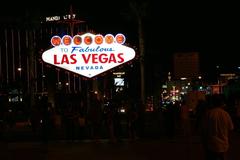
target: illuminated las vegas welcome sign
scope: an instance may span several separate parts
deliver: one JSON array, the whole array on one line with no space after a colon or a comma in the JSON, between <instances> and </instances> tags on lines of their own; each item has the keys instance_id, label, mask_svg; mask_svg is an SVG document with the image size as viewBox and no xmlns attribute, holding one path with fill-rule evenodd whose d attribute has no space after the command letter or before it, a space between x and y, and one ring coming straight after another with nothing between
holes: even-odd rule
<instances>
[{"instance_id":1,"label":"illuminated las vegas welcome sign","mask_svg":"<svg viewBox=\"0 0 240 160\"><path fill-rule=\"evenodd\" d=\"M107 34L104 36L100 34L94 35L96 34L86 33L82 35L76 35L73 37L66 35L62 37L56 36L51 37L51 43L54 47L46 51L42 54L42 58L44 62L48 63L53 65L73 72L84 76L90 78L113 68L127 62L131 60L135 57L135 51L131 48L127 46L123 45L126 39L123 34L111 35L113 34Z\"/></svg>"}]
</instances>

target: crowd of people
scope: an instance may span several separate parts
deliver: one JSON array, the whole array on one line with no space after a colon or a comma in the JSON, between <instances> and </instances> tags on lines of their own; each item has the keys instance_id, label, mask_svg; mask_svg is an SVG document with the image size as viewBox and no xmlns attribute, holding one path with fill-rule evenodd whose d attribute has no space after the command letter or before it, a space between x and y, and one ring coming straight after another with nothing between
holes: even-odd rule
<instances>
[{"instance_id":1,"label":"crowd of people","mask_svg":"<svg viewBox=\"0 0 240 160\"><path fill-rule=\"evenodd\" d=\"M102 138L109 138L110 141L115 143L122 138L128 138L133 140L137 138L137 128L138 113L137 106L132 103L128 103L122 100L117 102L111 99L104 99L94 92L90 92L89 96L88 98L84 98L79 95L59 96L58 101L54 106L49 100L47 96L37 97L34 105L30 109L28 113L28 118L27 120L29 125L28 127L32 130L33 136L46 142L50 140L60 139L77 140L89 139L93 139L97 142ZM9 132L15 125L17 120L16 120L11 112L6 111L3 117L5 125L5 132L7 127ZM120 108L124 108L124 111L121 111Z\"/></svg>"}]
</instances>

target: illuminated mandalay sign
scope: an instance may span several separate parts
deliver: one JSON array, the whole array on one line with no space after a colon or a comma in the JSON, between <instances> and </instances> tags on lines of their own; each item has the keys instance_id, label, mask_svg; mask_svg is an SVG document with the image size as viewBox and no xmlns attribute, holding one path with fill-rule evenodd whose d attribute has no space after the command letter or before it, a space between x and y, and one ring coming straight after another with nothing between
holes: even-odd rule
<instances>
[{"instance_id":1,"label":"illuminated mandalay sign","mask_svg":"<svg viewBox=\"0 0 240 160\"><path fill-rule=\"evenodd\" d=\"M69 15L65 15L61 17L62 16L54 16L46 17L46 22L58 21L62 19L65 20L71 19L75 19L76 15L77 14L71 14L73 15L67 14Z\"/></svg>"},{"instance_id":2,"label":"illuminated mandalay sign","mask_svg":"<svg viewBox=\"0 0 240 160\"><path fill-rule=\"evenodd\" d=\"M58 36L53 36L51 39L51 43L54 47L44 52L42 56L43 61L50 64L70 71L84 76L90 78L113 68L127 62L131 60L135 57L135 51L131 48L127 46L123 45L126 39L123 34L118 34L114 36L112 34L108 34L104 36L99 34L95 35L90 33L86 33L82 35L76 35L72 37L68 35L63 36L62 38Z\"/></svg>"}]
</instances>

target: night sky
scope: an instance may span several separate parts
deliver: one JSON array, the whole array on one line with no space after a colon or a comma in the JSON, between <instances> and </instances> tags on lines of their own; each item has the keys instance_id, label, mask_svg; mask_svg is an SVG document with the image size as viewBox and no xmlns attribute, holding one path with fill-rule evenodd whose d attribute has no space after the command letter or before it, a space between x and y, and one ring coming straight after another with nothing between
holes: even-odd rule
<instances>
[{"instance_id":1,"label":"night sky","mask_svg":"<svg viewBox=\"0 0 240 160\"><path fill-rule=\"evenodd\" d=\"M187 52L192 51L200 53L201 65L204 70L208 70L209 68L217 65L226 66L240 65L237 57L240 51L239 46L240 29L239 20L240 10L236 7L239 5L223 2L209 3L204 3L196 2L192 3L188 2L172 2L164 3L157 1L146 1L148 5L146 11L146 15L143 20L144 24L144 32L146 48L146 62L154 65L162 70L168 70L171 63L171 56L176 52ZM27 14L37 18L47 16L64 14L68 12L70 4L72 4L74 12L83 20L88 24L89 28L103 34L108 33L114 34L120 32L126 35L128 42L134 45L138 45L137 23L130 17L129 1L85 1L51 2L39 2L23 3L22 1L14 5L6 4L1 6L1 19L4 20L14 19L25 16Z\"/></svg>"}]
</instances>

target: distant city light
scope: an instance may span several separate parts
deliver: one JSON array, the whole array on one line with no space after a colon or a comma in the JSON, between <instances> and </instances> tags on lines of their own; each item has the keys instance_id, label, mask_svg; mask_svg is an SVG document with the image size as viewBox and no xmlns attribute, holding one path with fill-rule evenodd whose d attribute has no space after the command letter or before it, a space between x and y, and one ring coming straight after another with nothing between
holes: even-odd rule
<instances>
[{"instance_id":1,"label":"distant city light","mask_svg":"<svg viewBox=\"0 0 240 160\"><path fill-rule=\"evenodd\" d=\"M125 109L123 108L121 108L120 111L121 113L125 113Z\"/></svg>"},{"instance_id":2,"label":"distant city light","mask_svg":"<svg viewBox=\"0 0 240 160\"><path fill-rule=\"evenodd\" d=\"M167 85L162 85L162 88L167 88Z\"/></svg>"}]
</instances>

